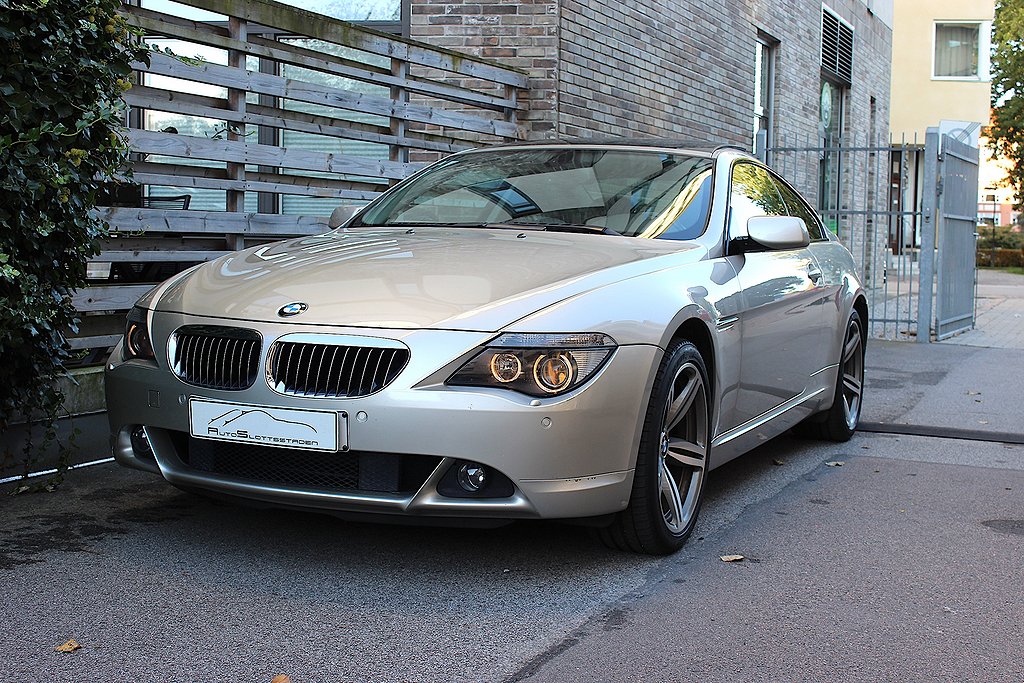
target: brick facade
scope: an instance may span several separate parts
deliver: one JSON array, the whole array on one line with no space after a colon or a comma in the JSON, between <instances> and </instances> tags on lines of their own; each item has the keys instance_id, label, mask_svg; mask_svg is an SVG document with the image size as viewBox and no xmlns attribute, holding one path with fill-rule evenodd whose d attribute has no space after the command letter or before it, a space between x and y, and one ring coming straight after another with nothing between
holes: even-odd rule
<instances>
[{"instance_id":1,"label":"brick facade","mask_svg":"<svg viewBox=\"0 0 1024 683\"><path fill-rule=\"evenodd\" d=\"M775 51L774 130L782 137L816 135L819 114L820 4L817 0L725 0L712 4L690 0L650 0L641 3L616 0L517 0L500 4L453 0L411 0L411 38L477 54L526 70L532 78L524 118L534 138L618 135L657 136L751 144L754 91L754 53L758 30L779 42ZM853 84L847 94L845 129L885 133L888 128L889 69L892 31L869 11L863 0L834 0L829 6L855 29Z\"/></svg>"}]
</instances>

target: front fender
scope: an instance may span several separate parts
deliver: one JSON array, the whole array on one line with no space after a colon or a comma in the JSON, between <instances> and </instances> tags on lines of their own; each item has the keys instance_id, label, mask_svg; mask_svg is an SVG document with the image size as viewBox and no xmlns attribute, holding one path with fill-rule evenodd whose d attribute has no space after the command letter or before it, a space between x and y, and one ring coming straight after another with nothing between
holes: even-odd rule
<instances>
[{"instance_id":1,"label":"front fender","mask_svg":"<svg viewBox=\"0 0 1024 683\"><path fill-rule=\"evenodd\" d=\"M697 320L707 327L713 350L715 409L716 420L721 420L735 400L735 393L739 383L740 327L733 322L740 311L741 293L736 271L728 258L718 258L671 268L621 281L585 292L545 308L510 325L506 331L527 332L565 332L594 331L610 334L620 346L638 344L655 346L666 349L677 331L688 321ZM648 396L657 370L656 363L645 377L636 379L645 382ZM646 409L644 405L638 416L641 423Z\"/></svg>"}]
</instances>

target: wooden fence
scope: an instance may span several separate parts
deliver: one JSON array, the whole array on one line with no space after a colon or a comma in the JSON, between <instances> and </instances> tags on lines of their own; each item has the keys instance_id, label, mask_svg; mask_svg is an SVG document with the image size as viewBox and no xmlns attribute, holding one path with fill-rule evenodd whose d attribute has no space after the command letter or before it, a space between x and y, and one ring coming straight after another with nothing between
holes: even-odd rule
<instances>
[{"instance_id":1,"label":"wooden fence","mask_svg":"<svg viewBox=\"0 0 1024 683\"><path fill-rule=\"evenodd\" d=\"M173 44L173 51L153 49L149 66L139 63L135 85L123 96L131 111L128 139L132 150L135 187L112 194L108 206L99 209L113 231L92 263L90 286L76 293L74 301L83 318L79 335L71 340L73 347L101 351L116 342L123 328L124 311L154 283L180 269L254 243L324 231L334 204L368 201L421 166L421 160L480 145L526 138L517 121L520 91L527 86L526 74L487 60L446 50L267 0L177 0L183 4L223 16L221 21L195 21L125 3L121 11L131 25L143 31L153 46ZM204 122L206 134L184 134L174 126L153 130L153 111L186 122ZM313 211L282 210L288 196L323 200ZM197 206L194 195L214 198L217 207ZM190 59L193 50L219 59Z\"/></svg>"}]
</instances>

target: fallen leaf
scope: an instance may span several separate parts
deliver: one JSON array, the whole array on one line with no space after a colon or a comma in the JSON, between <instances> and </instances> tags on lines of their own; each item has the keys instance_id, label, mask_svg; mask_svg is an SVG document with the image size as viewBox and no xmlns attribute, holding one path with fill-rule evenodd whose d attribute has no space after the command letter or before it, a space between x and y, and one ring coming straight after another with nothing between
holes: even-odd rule
<instances>
[{"instance_id":1,"label":"fallen leaf","mask_svg":"<svg viewBox=\"0 0 1024 683\"><path fill-rule=\"evenodd\" d=\"M730 563L733 562L741 562L746 558L742 555L736 554L731 555L724 555L719 557L721 561Z\"/></svg>"},{"instance_id":2,"label":"fallen leaf","mask_svg":"<svg viewBox=\"0 0 1024 683\"><path fill-rule=\"evenodd\" d=\"M775 466L781 466L785 464L785 461L780 459L774 459L771 463Z\"/></svg>"},{"instance_id":3,"label":"fallen leaf","mask_svg":"<svg viewBox=\"0 0 1024 683\"><path fill-rule=\"evenodd\" d=\"M56 651L68 653L73 652L82 648L82 647L75 639L71 639L53 649Z\"/></svg>"},{"instance_id":4,"label":"fallen leaf","mask_svg":"<svg viewBox=\"0 0 1024 683\"><path fill-rule=\"evenodd\" d=\"M845 461L829 461L824 464L829 467L841 467L845 465Z\"/></svg>"},{"instance_id":5,"label":"fallen leaf","mask_svg":"<svg viewBox=\"0 0 1024 683\"><path fill-rule=\"evenodd\" d=\"M291 683L291 680L289 676L284 674L278 674L271 679L271 683Z\"/></svg>"}]
</instances>

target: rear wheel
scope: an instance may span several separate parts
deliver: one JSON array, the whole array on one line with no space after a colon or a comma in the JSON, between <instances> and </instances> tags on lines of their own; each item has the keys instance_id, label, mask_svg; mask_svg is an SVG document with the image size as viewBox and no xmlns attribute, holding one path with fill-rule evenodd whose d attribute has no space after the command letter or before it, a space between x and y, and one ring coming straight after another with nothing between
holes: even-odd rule
<instances>
[{"instance_id":1,"label":"rear wheel","mask_svg":"<svg viewBox=\"0 0 1024 683\"><path fill-rule=\"evenodd\" d=\"M626 509L616 515L611 525L598 531L598 536L608 545L618 549L650 554L668 554L679 549L693 530L702 501L703 486L709 461L710 442L711 394L705 363L698 349L689 341L681 340L671 345L662 362L654 383L641 438L630 501Z\"/></svg>"},{"instance_id":2,"label":"rear wheel","mask_svg":"<svg viewBox=\"0 0 1024 683\"><path fill-rule=\"evenodd\" d=\"M863 392L865 346L860 316L854 311L848 323L840 358L833 403L830 409L812 417L800 425L797 432L808 437L841 442L849 441L859 424Z\"/></svg>"}]
</instances>

